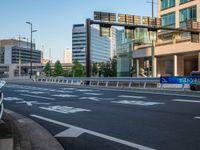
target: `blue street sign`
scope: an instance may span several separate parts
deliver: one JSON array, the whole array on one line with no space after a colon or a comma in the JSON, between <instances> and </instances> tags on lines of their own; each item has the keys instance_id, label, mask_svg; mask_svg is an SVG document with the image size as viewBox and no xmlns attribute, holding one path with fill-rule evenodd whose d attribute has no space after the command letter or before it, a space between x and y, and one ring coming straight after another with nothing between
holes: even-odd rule
<instances>
[{"instance_id":1,"label":"blue street sign","mask_svg":"<svg viewBox=\"0 0 200 150\"><path fill-rule=\"evenodd\" d=\"M163 84L200 84L200 76L172 76L168 77L160 77L160 83Z\"/></svg>"}]
</instances>

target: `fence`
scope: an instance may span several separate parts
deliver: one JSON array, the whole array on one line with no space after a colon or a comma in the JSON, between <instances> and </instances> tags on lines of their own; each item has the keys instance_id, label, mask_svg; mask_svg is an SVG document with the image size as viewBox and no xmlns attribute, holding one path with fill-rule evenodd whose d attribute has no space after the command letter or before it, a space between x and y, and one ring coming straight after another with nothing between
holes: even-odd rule
<instances>
[{"instance_id":1,"label":"fence","mask_svg":"<svg viewBox=\"0 0 200 150\"><path fill-rule=\"evenodd\" d=\"M2 92L0 90L0 96L1 94L0 101L0 120L1 120L3 113L4 109L3 102L4 96ZM4 86L6 82L1 80L0 83L0 89Z\"/></svg>"},{"instance_id":2,"label":"fence","mask_svg":"<svg viewBox=\"0 0 200 150\"><path fill-rule=\"evenodd\" d=\"M160 80L159 78L146 78L142 77L140 78L114 77L103 77L97 78L99 77L83 78L85 77L79 78L74 78L56 77L40 77L36 79L36 83L37 82L54 83L79 85L85 85L96 86L115 87L129 87L127 88L136 87L144 88L149 87L158 87Z\"/></svg>"}]
</instances>

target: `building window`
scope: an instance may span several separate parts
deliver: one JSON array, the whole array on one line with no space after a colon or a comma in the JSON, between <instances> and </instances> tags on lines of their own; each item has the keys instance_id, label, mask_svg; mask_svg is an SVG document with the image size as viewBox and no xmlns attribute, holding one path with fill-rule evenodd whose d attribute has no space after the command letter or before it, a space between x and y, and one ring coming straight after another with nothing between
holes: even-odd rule
<instances>
[{"instance_id":1,"label":"building window","mask_svg":"<svg viewBox=\"0 0 200 150\"><path fill-rule=\"evenodd\" d=\"M180 10L180 17L179 15L180 23L180 27L185 27L186 25L186 21L196 21L197 19L197 11L196 6L194 6L192 7Z\"/></svg>"},{"instance_id":2,"label":"building window","mask_svg":"<svg viewBox=\"0 0 200 150\"><path fill-rule=\"evenodd\" d=\"M180 4L186 3L191 1L193 0L180 0Z\"/></svg>"},{"instance_id":3,"label":"building window","mask_svg":"<svg viewBox=\"0 0 200 150\"><path fill-rule=\"evenodd\" d=\"M162 26L167 27L175 27L175 12L161 16Z\"/></svg>"},{"instance_id":4,"label":"building window","mask_svg":"<svg viewBox=\"0 0 200 150\"><path fill-rule=\"evenodd\" d=\"M175 2L177 1L173 0L161 0L161 10L162 10L173 7L175 6Z\"/></svg>"}]
</instances>

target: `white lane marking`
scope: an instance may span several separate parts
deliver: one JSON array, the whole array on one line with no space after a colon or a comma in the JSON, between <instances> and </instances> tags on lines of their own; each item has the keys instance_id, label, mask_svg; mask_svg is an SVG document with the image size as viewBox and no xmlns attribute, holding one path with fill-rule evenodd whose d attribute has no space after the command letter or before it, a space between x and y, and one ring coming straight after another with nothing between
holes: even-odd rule
<instances>
[{"instance_id":1,"label":"white lane marking","mask_svg":"<svg viewBox=\"0 0 200 150\"><path fill-rule=\"evenodd\" d=\"M139 96L134 96L124 95L120 95L117 97L124 98L133 98L142 99L147 97Z\"/></svg>"},{"instance_id":2,"label":"white lane marking","mask_svg":"<svg viewBox=\"0 0 200 150\"><path fill-rule=\"evenodd\" d=\"M101 93L85 93L83 94L89 95L93 95L97 96L104 95Z\"/></svg>"},{"instance_id":3,"label":"white lane marking","mask_svg":"<svg viewBox=\"0 0 200 150\"><path fill-rule=\"evenodd\" d=\"M30 97L44 99L51 100L55 100L55 98L44 97L40 96L31 95L25 94L21 94L19 95Z\"/></svg>"},{"instance_id":4,"label":"white lane marking","mask_svg":"<svg viewBox=\"0 0 200 150\"><path fill-rule=\"evenodd\" d=\"M193 118L197 119L200 119L200 117L199 116L197 116Z\"/></svg>"},{"instance_id":5,"label":"white lane marking","mask_svg":"<svg viewBox=\"0 0 200 150\"><path fill-rule=\"evenodd\" d=\"M4 100L7 101L19 101L23 99L16 97L15 97L4 97Z\"/></svg>"},{"instance_id":6,"label":"white lane marking","mask_svg":"<svg viewBox=\"0 0 200 150\"><path fill-rule=\"evenodd\" d=\"M17 92L26 93L30 91L26 90L15 90L15 92Z\"/></svg>"},{"instance_id":7,"label":"white lane marking","mask_svg":"<svg viewBox=\"0 0 200 150\"><path fill-rule=\"evenodd\" d=\"M179 99L172 99L172 101L179 102L193 103L200 103L200 100L193 100Z\"/></svg>"},{"instance_id":8,"label":"white lane marking","mask_svg":"<svg viewBox=\"0 0 200 150\"><path fill-rule=\"evenodd\" d=\"M87 111L86 112L92 111L91 110L79 108L70 107L66 106L62 106L58 105L56 106L42 107L38 107L45 110L57 112L65 114L74 113Z\"/></svg>"},{"instance_id":9,"label":"white lane marking","mask_svg":"<svg viewBox=\"0 0 200 150\"><path fill-rule=\"evenodd\" d=\"M78 99L83 100L90 100L94 101L107 100L114 100L114 98L106 98L92 97L82 97Z\"/></svg>"},{"instance_id":10,"label":"white lane marking","mask_svg":"<svg viewBox=\"0 0 200 150\"><path fill-rule=\"evenodd\" d=\"M44 94L44 92L38 91L32 91L34 92L30 92L30 94Z\"/></svg>"},{"instance_id":11,"label":"white lane marking","mask_svg":"<svg viewBox=\"0 0 200 150\"><path fill-rule=\"evenodd\" d=\"M74 90L74 88L61 88L61 90Z\"/></svg>"},{"instance_id":12,"label":"white lane marking","mask_svg":"<svg viewBox=\"0 0 200 150\"><path fill-rule=\"evenodd\" d=\"M108 140L118 143L134 148L136 148L140 150L156 150L152 148L151 148L141 145L128 141L123 140L121 139L110 136L100 133L86 129L78 127L68 124L54 120L44 117L32 114L33 115L29 115L31 116L38 119L52 123L62 126L70 128L74 128L75 129L91 135L95 135L94 136L102 138Z\"/></svg>"},{"instance_id":13,"label":"white lane marking","mask_svg":"<svg viewBox=\"0 0 200 150\"><path fill-rule=\"evenodd\" d=\"M55 137L65 137L76 138L80 136L80 135L84 133L83 131L75 129L76 128L70 128L68 129L63 131L55 135Z\"/></svg>"},{"instance_id":14,"label":"white lane marking","mask_svg":"<svg viewBox=\"0 0 200 150\"><path fill-rule=\"evenodd\" d=\"M69 97L67 98L74 97L78 97L76 95L64 94L60 94L56 95L52 95L52 96L57 97L64 97L62 98Z\"/></svg>"},{"instance_id":15,"label":"white lane marking","mask_svg":"<svg viewBox=\"0 0 200 150\"><path fill-rule=\"evenodd\" d=\"M200 98L200 95L188 95L184 94L168 93L163 93L164 90L165 92L165 90L155 89L155 90L151 92L152 91L148 91L148 89L140 91L135 91L127 89L125 90L121 89L117 89L111 88L112 89L97 87L91 87L95 90L105 91L109 91L114 92L112 91L119 92L124 92L131 93L146 94L158 95L173 96L178 96L187 97L191 97ZM177 92L181 92L181 90L177 90ZM169 90L167 90L167 91L171 91ZM161 91L161 93L158 92Z\"/></svg>"},{"instance_id":16,"label":"white lane marking","mask_svg":"<svg viewBox=\"0 0 200 150\"><path fill-rule=\"evenodd\" d=\"M17 92L23 93L36 94L43 94L45 93L40 91L36 91L22 90L14 90Z\"/></svg>"},{"instance_id":17,"label":"white lane marking","mask_svg":"<svg viewBox=\"0 0 200 150\"><path fill-rule=\"evenodd\" d=\"M130 100L132 101L128 100L124 100L120 101L112 101L112 103L125 104L136 105L149 106L161 104L165 104L166 103L154 102L150 102L140 101L136 101Z\"/></svg>"},{"instance_id":18,"label":"white lane marking","mask_svg":"<svg viewBox=\"0 0 200 150\"><path fill-rule=\"evenodd\" d=\"M95 90L85 89L78 89L75 91L84 92L91 92Z\"/></svg>"},{"instance_id":19,"label":"white lane marking","mask_svg":"<svg viewBox=\"0 0 200 150\"><path fill-rule=\"evenodd\" d=\"M42 103L35 101L19 101L21 102L17 102L15 103L22 104L26 104L28 106L32 106L34 104L41 105L39 104L44 105L50 105L50 103Z\"/></svg>"}]
</instances>

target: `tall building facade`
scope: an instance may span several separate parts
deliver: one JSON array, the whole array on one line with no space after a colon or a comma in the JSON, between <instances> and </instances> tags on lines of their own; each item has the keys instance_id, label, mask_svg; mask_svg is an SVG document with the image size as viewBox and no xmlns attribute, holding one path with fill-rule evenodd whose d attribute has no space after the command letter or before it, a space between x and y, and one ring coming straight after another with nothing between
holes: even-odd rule
<instances>
[{"instance_id":1,"label":"tall building facade","mask_svg":"<svg viewBox=\"0 0 200 150\"><path fill-rule=\"evenodd\" d=\"M68 48L64 50L64 63L70 63L68 64L72 63L72 53L71 49Z\"/></svg>"},{"instance_id":2,"label":"tall building facade","mask_svg":"<svg viewBox=\"0 0 200 150\"><path fill-rule=\"evenodd\" d=\"M0 40L0 76L3 77L11 77L24 75L28 75L30 71L30 65L31 59L32 61L33 67L33 72L37 70L36 69L41 68L42 53L40 50L36 50L35 48L35 44L33 42L32 47L32 59L31 58L31 49L30 51L31 43L29 42L16 40L14 39L9 39L7 40Z\"/></svg>"},{"instance_id":3,"label":"tall building facade","mask_svg":"<svg viewBox=\"0 0 200 150\"><path fill-rule=\"evenodd\" d=\"M104 62L108 61L110 57L111 45L111 40L107 37L101 37L98 29L93 27L91 29L91 61L94 62ZM82 64L85 65L86 61L86 28L84 24L77 24L73 26L72 35L72 59L73 61L77 60L78 61Z\"/></svg>"},{"instance_id":4,"label":"tall building facade","mask_svg":"<svg viewBox=\"0 0 200 150\"><path fill-rule=\"evenodd\" d=\"M165 76L163 75L172 76L178 76L189 75L191 71L195 71L200 70L200 43L191 43L191 37L190 33L186 32L167 31L160 31L158 34L158 38L156 43L155 52L155 57L154 64L155 72L156 76ZM200 0L158 0L158 17L161 18L162 24L165 27L186 28L186 21L193 21L200 22ZM133 52L133 59L136 67L137 75L141 75L140 70L145 70L149 67L151 73L151 45L145 45L138 47L136 46Z\"/></svg>"}]
</instances>

